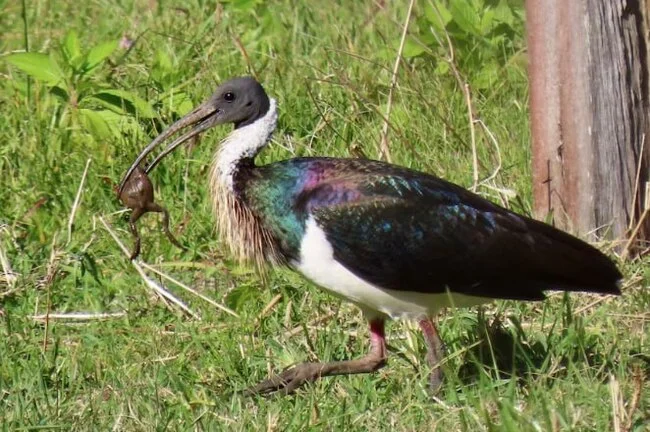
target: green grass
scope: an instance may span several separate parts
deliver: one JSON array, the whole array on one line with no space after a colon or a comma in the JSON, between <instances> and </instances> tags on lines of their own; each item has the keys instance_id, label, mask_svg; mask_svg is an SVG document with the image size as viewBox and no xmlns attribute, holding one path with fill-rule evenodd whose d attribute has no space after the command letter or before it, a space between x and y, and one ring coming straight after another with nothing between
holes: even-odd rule
<instances>
[{"instance_id":1,"label":"green grass","mask_svg":"<svg viewBox=\"0 0 650 432\"><path fill-rule=\"evenodd\" d=\"M41 429L86 430L282 430L607 431L619 426L634 431L649 430L650 404L648 332L650 301L648 261L620 263L628 279L620 299L583 295L553 295L544 303L499 302L484 308L450 311L441 316L440 328L447 345L446 380L437 403L428 396L423 340L415 328L405 323L391 323L388 332L391 354L388 366L375 375L322 379L291 397L245 398L236 392L297 361L353 358L366 352L368 331L358 310L323 293L290 271L275 271L264 286L250 269L235 266L216 236L205 179L211 156L225 129L208 132L191 154L181 150L156 169L153 178L160 201L170 209L174 233L190 248L184 253L173 247L159 231L159 220L151 214L142 219L143 259L216 300L235 308L242 318L232 317L170 285L203 319L192 319L167 306L148 289L98 219L103 216L130 246L125 214L114 214L119 208L111 188L144 145L178 116L171 102L157 106L160 119L136 118L115 126L118 133L101 138L74 120L75 108L65 107L41 84L0 60L0 176L0 246L18 277L14 286L0 277L0 424L4 430ZM26 32L20 2L0 2L1 53L24 49L26 33L31 51L52 52L70 29L76 29L83 49L127 35L138 41L130 52L116 51L89 84L127 90L152 101L164 91L180 85L197 105L225 78L254 71L280 105L279 131L262 161L305 155L376 156L393 64L409 2L390 2L381 10L372 2L275 1L218 3L199 0L175 4L155 1L84 2L38 0L26 3ZM426 53L409 59L400 68L391 117L390 144L394 162L439 175L468 187L472 185L472 157L465 99L452 72L440 67L441 59ZM497 140L502 163L492 185L515 192L516 197L499 197L493 188L480 187L480 193L526 213L530 207L530 144L525 67L521 63L524 33L518 27L512 51L503 52L502 68L472 95L472 106ZM44 312L127 312L124 317L79 324L50 321L47 328L30 317ZM476 131L481 180L497 167L496 149L480 128ZM477 71L468 59L481 47L453 37L460 69L472 87ZM69 240L66 227L86 162L92 159ZM412 34L423 36L424 2L417 2ZM154 76L158 49L172 62L164 77ZM279 294L281 300L268 310L264 308Z\"/></svg>"}]
</instances>

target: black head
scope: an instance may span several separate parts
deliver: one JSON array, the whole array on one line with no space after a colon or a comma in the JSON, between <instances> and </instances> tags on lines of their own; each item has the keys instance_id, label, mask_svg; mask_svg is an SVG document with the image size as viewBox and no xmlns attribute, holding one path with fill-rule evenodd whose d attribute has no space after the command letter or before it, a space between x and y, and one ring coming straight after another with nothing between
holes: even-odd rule
<instances>
[{"instance_id":1,"label":"black head","mask_svg":"<svg viewBox=\"0 0 650 432\"><path fill-rule=\"evenodd\" d=\"M147 166L146 173L150 172L158 162L180 145L196 135L216 125L232 123L236 129L250 124L263 117L269 111L270 101L261 84L251 77L237 77L229 80L220 85L210 98L185 116L170 126L151 142L140 154L125 175L120 186L121 191L133 171L155 147L179 131L188 127L192 127L189 131L177 138Z\"/></svg>"},{"instance_id":2,"label":"black head","mask_svg":"<svg viewBox=\"0 0 650 432\"><path fill-rule=\"evenodd\" d=\"M211 105L215 109L215 114L219 116L218 124L228 123L232 123L238 128L252 123L266 114L270 104L269 99L261 84L251 77L239 77L230 80L219 86L215 92L206 103Z\"/></svg>"}]
</instances>

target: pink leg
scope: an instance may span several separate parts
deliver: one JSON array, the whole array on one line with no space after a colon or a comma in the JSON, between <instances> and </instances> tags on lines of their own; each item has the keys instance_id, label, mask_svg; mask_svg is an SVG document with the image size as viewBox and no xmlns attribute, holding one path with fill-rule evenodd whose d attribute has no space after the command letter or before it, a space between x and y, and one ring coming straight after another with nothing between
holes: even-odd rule
<instances>
[{"instance_id":1,"label":"pink leg","mask_svg":"<svg viewBox=\"0 0 650 432\"><path fill-rule=\"evenodd\" d=\"M386 364L386 345L383 319L372 319L370 323L370 331L371 347L369 353L360 359L331 362L302 363L254 386L246 390L245 394L269 394L279 390L286 394L290 394L303 384L327 376L357 374L375 372Z\"/></svg>"},{"instance_id":2,"label":"pink leg","mask_svg":"<svg viewBox=\"0 0 650 432\"><path fill-rule=\"evenodd\" d=\"M427 346L427 354L426 358L428 363L431 368L430 383L430 387L433 394L436 394L440 389L442 382L442 371L440 367L440 363L444 356L444 349L442 341L439 336L438 331L433 321L429 318L424 318L419 321L419 325L423 333L424 339Z\"/></svg>"}]
</instances>

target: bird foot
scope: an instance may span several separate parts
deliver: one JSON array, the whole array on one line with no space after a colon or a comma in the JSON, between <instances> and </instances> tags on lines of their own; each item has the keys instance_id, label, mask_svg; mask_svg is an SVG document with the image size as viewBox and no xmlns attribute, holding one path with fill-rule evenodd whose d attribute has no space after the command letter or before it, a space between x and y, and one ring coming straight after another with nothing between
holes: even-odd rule
<instances>
[{"instance_id":1,"label":"bird foot","mask_svg":"<svg viewBox=\"0 0 650 432\"><path fill-rule=\"evenodd\" d=\"M312 363L308 362L297 365L278 374L272 377L246 389L244 393L249 396L254 395L267 395L280 391L283 395L288 395L292 393L299 387L308 382L312 382L321 377L321 373L326 367L326 363Z\"/></svg>"}]
</instances>

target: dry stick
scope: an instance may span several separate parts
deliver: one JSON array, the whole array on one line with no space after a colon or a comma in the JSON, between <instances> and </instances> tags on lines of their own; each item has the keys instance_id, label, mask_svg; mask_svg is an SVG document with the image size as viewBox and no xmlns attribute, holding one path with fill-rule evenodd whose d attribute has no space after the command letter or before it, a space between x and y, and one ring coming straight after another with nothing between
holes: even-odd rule
<instances>
[{"instance_id":1,"label":"dry stick","mask_svg":"<svg viewBox=\"0 0 650 432\"><path fill-rule=\"evenodd\" d=\"M239 315L235 312L227 307L219 303L200 293L188 286L174 278L166 274L152 266L144 262L141 262L141 265L145 268L153 272L193 294L214 306L223 311L235 317L239 318Z\"/></svg>"},{"instance_id":2,"label":"dry stick","mask_svg":"<svg viewBox=\"0 0 650 432\"><path fill-rule=\"evenodd\" d=\"M635 211L636 202L639 189L640 178L641 168L643 160L643 156L645 143L645 139L646 135L644 133L642 137L641 148L639 154L640 155L638 163L635 181L635 185L633 193L633 200L630 208L629 213L633 215ZM633 218L631 218L628 228L628 231L632 229L633 222ZM646 206L650 204L650 203L646 203Z\"/></svg>"},{"instance_id":3,"label":"dry stick","mask_svg":"<svg viewBox=\"0 0 650 432\"><path fill-rule=\"evenodd\" d=\"M399 48L396 56L395 63L393 68L387 103L385 116L380 143L379 159L383 159L385 157L388 162L392 162L392 160L388 143L389 120L392 107L392 103L393 91L397 83L397 75L399 68L410 21L415 0L410 0L409 6L403 29Z\"/></svg>"},{"instance_id":4,"label":"dry stick","mask_svg":"<svg viewBox=\"0 0 650 432\"><path fill-rule=\"evenodd\" d=\"M328 313L317 318L306 324L306 326L313 326L321 323L327 320L336 314L333 312L328 312ZM284 333L283 336L285 338L289 338L294 336L298 334L304 329L302 325L294 328Z\"/></svg>"},{"instance_id":5,"label":"dry stick","mask_svg":"<svg viewBox=\"0 0 650 432\"><path fill-rule=\"evenodd\" d=\"M153 290L159 295L175 304L186 313L199 320L201 319L199 315L192 311L185 303L178 299L153 280L148 277L136 260L129 260L139 274L147 286ZM130 252L126 247L119 239L116 233L112 230L107 222L100 216L100 220L106 229L113 238L127 258L130 256Z\"/></svg>"},{"instance_id":6,"label":"dry stick","mask_svg":"<svg viewBox=\"0 0 650 432\"><path fill-rule=\"evenodd\" d=\"M113 313L55 313L36 315L31 316L30 318L36 321L55 320L86 321L97 320L102 320L114 318L118 318L126 316L126 312L117 312Z\"/></svg>"},{"instance_id":7,"label":"dry stick","mask_svg":"<svg viewBox=\"0 0 650 432\"><path fill-rule=\"evenodd\" d=\"M474 121L470 89L469 84L465 82L463 86L462 86L466 101L467 108L468 112L468 116L470 127L471 146L472 152L473 180L473 183L471 188L472 192L476 192L477 187L479 179L477 150L476 143ZM460 75L456 78L459 79Z\"/></svg>"},{"instance_id":8,"label":"dry stick","mask_svg":"<svg viewBox=\"0 0 650 432\"><path fill-rule=\"evenodd\" d=\"M69 219L67 228L68 232L67 233L68 235L66 244L69 244L71 240L72 228L77 209L79 205L83 188L91 160L92 159L88 158L86 163L79 186L71 211Z\"/></svg>"},{"instance_id":9,"label":"dry stick","mask_svg":"<svg viewBox=\"0 0 650 432\"><path fill-rule=\"evenodd\" d=\"M588 304L577 309L573 312L573 315L576 316L589 309L604 301L608 299L609 298L603 296L596 299Z\"/></svg>"},{"instance_id":10,"label":"dry stick","mask_svg":"<svg viewBox=\"0 0 650 432\"><path fill-rule=\"evenodd\" d=\"M282 298L282 294L278 294L268 303L258 315L255 321L255 325L256 325L280 302Z\"/></svg>"},{"instance_id":11,"label":"dry stick","mask_svg":"<svg viewBox=\"0 0 650 432\"><path fill-rule=\"evenodd\" d=\"M634 241L646 218L650 213L650 206L643 211L643 212L636 226L630 235L626 243L623 251L621 255L621 259L625 260L629 254L629 251Z\"/></svg>"},{"instance_id":12,"label":"dry stick","mask_svg":"<svg viewBox=\"0 0 650 432\"><path fill-rule=\"evenodd\" d=\"M645 144L645 133L642 138L641 148L639 154L640 155L638 163L633 196L633 202L632 202L629 214L634 215L637 201L637 197L639 193L640 179L641 168L643 160L643 155ZM645 200L645 209L632 233L631 233L623 251L621 254L621 259L623 260L627 259L632 244L637 234L640 229L649 208L650 208L650 204ZM631 216L628 231L631 230L635 219Z\"/></svg>"}]
</instances>

